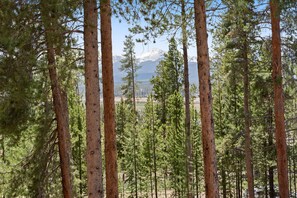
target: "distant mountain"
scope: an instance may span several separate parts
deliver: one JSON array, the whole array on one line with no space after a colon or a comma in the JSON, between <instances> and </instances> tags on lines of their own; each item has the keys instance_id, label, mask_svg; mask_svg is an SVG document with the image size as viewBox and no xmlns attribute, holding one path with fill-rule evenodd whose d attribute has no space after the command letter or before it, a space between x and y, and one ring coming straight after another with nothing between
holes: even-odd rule
<instances>
[{"instance_id":1,"label":"distant mountain","mask_svg":"<svg viewBox=\"0 0 297 198\"><path fill-rule=\"evenodd\" d=\"M136 78L138 82L138 89L136 93L138 97L145 97L151 92L152 86L150 82L153 76L155 76L156 67L159 63L164 57L164 51L157 49L152 49L152 50L141 55L137 59L137 64L141 67L137 70L137 74ZM115 96L122 96L121 87L122 83L122 79L125 75L125 72L120 71L121 63L122 56L115 55L117 56L113 56L114 77L115 89ZM197 64L194 57L189 58L189 78L190 84L198 84L198 77ZM83 76L81 76L81 82L79 88L80 93L84 96L85 91L84 80Z\"/></svg>"},{"instance_id":2,"label":"distant mountain","mask_svg":"<svg viewBox=\"0 0 297 198\"><path fill-rule=\"evenodd\" d=\"M155 75L156 67L159 63L164 57L165 52L159 49L153 49L150 51L142 54L138 57L137 58L137 63L140 67L137 72L137 81L144 82L149 82L151 78ZM114 72L114 81L117 85L122 83L122 79L125 75L125 72L120 71L121 64L120 61L122 58L122 56L114 56L113 58ZM198 75L197 66L196 62L190 60L189 65L189 77L190 83L194 83L197 84L198 82Z\"/></svg>"},{"instance_id":3,"label":"distant mountain","mask_svg":"<svg viewBox=\"0 0 297 198\"><path fill-rule=\"evenodd\" d=\"M156 67L159 63L164 57L165 52L159 49L154 49L142 54L136 58L137 64L141 67L137 70L137 74L136 78L139 84L138 89L138 96L148 96L146 95L151 92L152 86L150 83L151 78L156 75L155 70L156 72ZM120 60L124 57L116 54L113 58L113 70L114 74L115 92L115 96L121 96L121 91L122 79L125 75L125 72L120 71L121 64ZM190 84L198 84L198 78L197 63L195 62L193 57L189 57L189 78ZM80 92L84 94L85 88L83 83L79 86L81 87ZM82 82L84 81L82 76Z\"/></svg>"},{"instance_id":4,"label":"distant mountain","mask_svg":"<svg viewBox=\"0 0 297 198\"><path fill-rule=\"evenodd\" d=\"M143 54L142 54L138 57L136 57L138 66L140 66L141 67L137 70L137 74L136 78L139 84L138 89L137 95L141 97L141 96L145 96L149 93L151 92L152 86L150 83L151 78L156 75L155 70L156 72L156 67L159 63L164 57L164 51L157 49L152 49L152 50ZM116 96L120 96L122 94L121 91L122 78L125 76L125 72L120 71L121 64L120 60L122 59L122 56L114 56L113 58L114 74L115 90L115 94ZM198 84L198 78L197 63L193 60L196 60L194 58L190 58L189 67L189 78L190 84Z\"/></svg>"},{"instance_id":5,"label":"distant mountain","mask_svg":"<svg viewBox=\"0 0 297 198\"><path fill-rule=\"evenodd\" d=\"M141 63L141 62L152 61L156 61L163 58L165 53L164 51L156 48L153 48L153 49L140 55L141 56L137 57L137 61Z\"/></svg>"}]
</instances>

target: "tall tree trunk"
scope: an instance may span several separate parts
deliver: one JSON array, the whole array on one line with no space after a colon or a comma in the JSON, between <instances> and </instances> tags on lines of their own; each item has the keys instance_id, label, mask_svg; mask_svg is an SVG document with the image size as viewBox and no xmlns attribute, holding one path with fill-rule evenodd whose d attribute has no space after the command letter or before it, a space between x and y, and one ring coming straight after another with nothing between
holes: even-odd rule
<instances>
[{"instance_id":1,"label":"tall tree trunk","mask_svg":"<svg viewBox=\"0 0 297 198\"><path fill-rule=\"evenodd\" d=\"M134 175L135 183L134 181L135 189L135 197L138 198L138 181L137 162L137 153L136 155L137 147L136 143L137 135L136 124L137 116L136 107L135 84L135 75L136 65L134 65L134 62L132 54L129 55L131 55L130 59L131 65L132 83L132 96L133 114L133 121L132 119L133 125L133 161Z\"/></svg>"},{"instance_id":2,"label":"tall tree trunk","mask_svg":"<svg viewBox=\"0 0 297 198\"><path fill-rule=\"evenodd\" d=\"M131 66L132 82L132 94L133 112L133 121L132 119L133 125L133 162L134 170L135 188L135 197L138 198L138 180L137 163L137 157L136 153L137 149L136 140L137 136L136 123L137 118L136 105L135 87L135 71L136 65L134 65L134 63L133 58L131 53L131 60L130 60L132 64Z\"/></svg>"},{"instance_id":3,"label":"tall tree trunk","mask_svg":"<svg viewBox=\"0 0 297 198\"><path fill-rule=\"evenodd\" d=\"M272 67L273 69L272 76L274 88L274 101L275 123L276 130L275 133L276 144L277 156L277 160L278 176L280 196L281 198L285 198L289 197L288 180L288 170L287 151L286 138L284 118L284 100L282 82L282 76L281 53L281 49L280 26L280 9L279 0L270 0L271 17L272 33Z\"/></svg>"},{"instance_id":4,"label":"tall tree trunk","mask_svg":"<svg viewBox=\"0 0 297 198\"><path fill-rule=\"evenodd\" d=\"M269 179L268 177L269 183L269 194L270 198L274 198L275 197L274 184L274 169L271 165L268 170L268 175Z\"/></svg>"},{"instance_id":5,"label":"tall tree trunk","mask_svg":"<svg viewBox=\"0 0 297 198\"><path fill-rule=\"evenodd\" d=\"M157 180L158 182L157 175L157 164L156 160L157 162L156 151L156 136L155 125L155 121L154 114L155 116L154 109L154 101L153 97L151 97L152 107L152 123L153 139L153 158L154 174L154 184L155 194L155 198L158 198L158 193Z\"/></svg>"},{"instance_id":6,"label":"tall tree trunk","mask_svg":"<svg viewBox=\"0 0 297 198\"><path fill-rule=\"evenodd\" d=\"M84 40L85 62L85 73L86 95L86 115L87 137L87 181L88 197L103 197L104 195L103 187L102 164L101 138L100 119L100 105L99 84L98 51L98 29L97 31L98 16L97 5L96 0L84 0Z\"/></svg>"},{"instance_id":7,"label":"tall tree trunk","mask_svg":"<svg viewBox=\"0 0 297 198\"><path fill-rule=\"evenodd\" d=\"M254 198L254 183L253 174L252 155L250 129L250 120L249 99L249 73L248 52L248 44L246 39L245 38L244 45L243 55L244 61L243 65L244 73L243 79L244 89L244 107L245 127L245 159L246 171L248 183L248 190L249 198Z\"/></svg>"},{"instance_id":8,"label":"tall tree trunk","mask_svg":"<svg viewBox=\"0 0 297 198\"><path fill-rule=\"evenodd\" d=\"M193 197L193 192L192 185L193 177L192 179L193 174L192 159L191 136L190 105L190 99L189 82L189 78L188 57L188 50L187 46L188 41L187 37L186 22L185 1L181 0L181 4L182 26L182 38L184 69L184 80L185 102L185 116L186 116L185 120L186 142L185 141L186 149L186 177L187 197L189 198Z\"/></svg>"},{"instance_id":9,"label":"tall tree trunk","mask_svg":"<svg viewBox=\"0 0 297 198\"><path fill-rule=\"evenodd\" d=\"M102 64L103 93L104 105L104 117L105 151L106 177L106 198L118 198L118 185L117 162L116 134L115 127L115 114L114 91L113 66L112 59L112 48L111 15L111 11L110 0L101 0L100 3L101 34L101 42Z\"/></svg>"},{"instance_id":10,"label":"tall tree trunk","mask_svg":"<svg viewBox=\"0 0 297 198\"><path fill-rule=\"evenodd\" d=\"M60 161L60 165L62 178L63 194L64 198L69 198L73 197L72 186L72 181L70 161L71 157L71 148L69 126L69 116L68 109L67 96L65 92L63 91L59 82L56 68L55 53L54 45L52 42L53 38L51 30L55 27L51 27L50 22L51 18L50 14L54 14L55 13L50 13L47 10L45 1L41 1L41 7L42 21L44 26L45 32L45 37L47 50L47 54L48 68L51 85L54 109L56 117L58 137L58 142Z\"/></svg>"},{"instance_id":11,"label":"tall tree trunk","mask_svg":"<svg viewBox=\"0 0 297 198\"><path fill-rule=\"evenodd\" d=\"M200 106L202 127L202 134L204 166L205 188L206 193L206 197L216 198L219 197L218 181L217 170L216 153L215 149L214 128L213 118L212 111L212 99L210 79L210 70L208 49L207 36L206 21L205 4L204 0L194 0L195 12L195 21L196 33L197 55L198 68L199 82L200 102Z\"/></svg>"},{"instance_id":12,"label":"tall tree trunk","mask_svg":"<svg viewBox=\"0 0 297 198\"><path fill-rule=\"evenodd\" d=\"M54 109L56 117L57 123L58 137L58 141L60 161L61 171L62 175L63 193L64 197L72 197L72 181L70 163L71 155L70 151L71 151L70 141L69 122L68 106L67 101L67 97L65 92L61 90L60 84L59 84L56 70L55 61L54 49L47 43L48 49L47 48L48 62L48 67L50 78L53 97Z\"/></svg>"}]
</instances>

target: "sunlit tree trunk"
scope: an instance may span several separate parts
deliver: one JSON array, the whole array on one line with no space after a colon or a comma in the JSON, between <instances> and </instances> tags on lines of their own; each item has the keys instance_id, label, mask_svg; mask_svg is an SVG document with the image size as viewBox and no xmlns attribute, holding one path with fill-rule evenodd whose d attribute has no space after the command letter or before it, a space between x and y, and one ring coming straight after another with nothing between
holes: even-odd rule
<instances>
[{"instance_id":1,"label":"sunlit tree trunk","mask_svg":"<svg viewBox=\"0 0 297 198\"><path fill-rule=\"evenodd\" d=\"M67 98L66 92L62 89L58 77L56 66L55 55L55 51L53 41L53 36L52 31L54 27L51 26L51 19L53 19L54 12L47 9L45 1L41 1L41 9L42 21L44 26L45 32L45 39L47 50L47 54L48 68L51 85L52 94L53 100L54 110L56 117L58 137L58 142L62 180L63 195L65 198L69 198L73 197L72 186L71 168L70 164L71 154L71 148L69 126L69 118Z\"/></svg>"},{"instance_id":2,"label":"sunlit tree trunk","mask_svg":"<svg viewBox=\"0 0 297 198\"><path fill-rule=\"evenodd\" d=\"M101 42L102 64L103 93L104 107L104 123L105 145L105 153L106 175L106 198L118 198L118 185L117 162L116 134L115 127L115 114L114 91L113 66L112 59L112 48L111 15L111 11L110 0L101 0L100 3L101 34Z\"/></svg>"},{"instance_id":3,"label":"sunlit tree trunk","mask_svg":"<svg viewBox=\"0 0 297 198\"><path fill-rule=\"evenodd\" d=\"M288 171L287 151L286 138L284 118L284 101L282 79L281 51L280 25L280 9L279 0L270 0L271 19L272 31L272 67L273 69L272 76L274 88L274 102L275 124L275 133L277 156L278 179L279 185L279 192L281 198L285 198L289 197Z\"/></svg>"},{"instance_id":4,"label":"sunlit tree trunk","mask_svg":"<svg viewBox=\"0 0 297 198\"><path fill-rule=\"evenodd\" d=\"M97 30L98 16L97 5L96 0L84 0L84 39L85 61L85 73L86 95L86 114L87 136L87 151L86 155L87 161L87 181L88 197L103 197L104 194L103 189L102 162L101 140L100 119L100 101L99 88L98 55L98 35Z\"/></svg>"},{"instance_id":5,"label":"sunlit tree trunk","mask_svg":"<svg viewBox=\"0 0 297 198\"><path fill-rule=\"evenodd\" d=\"M212 99L210 79L210 69L207 36L206 19L205 4L204 0L194 0L195 12L195 21L196 33L197 55L198 68L199 82L200 104L201 117L202 131L203 155L204 161L204 167L205 187L206 197L213 198L219 197L217 166L215 146L214 131L214 127L212 109Z\"/></svg>"}]
</instances>

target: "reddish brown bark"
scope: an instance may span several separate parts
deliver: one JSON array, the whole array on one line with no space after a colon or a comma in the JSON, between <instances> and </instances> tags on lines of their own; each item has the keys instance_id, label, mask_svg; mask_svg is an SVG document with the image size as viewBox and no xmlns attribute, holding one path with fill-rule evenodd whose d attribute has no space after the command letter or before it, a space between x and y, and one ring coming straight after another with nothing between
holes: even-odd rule
<instances>
[{"instance_id":1,"label":"reddish brown bark","mask_svg":"<svg viewBox=\"0 0 297 198\"><path fill-rule=\"evenodd\" d=\"M87 183L88 197L104 197L103 187L102 166L101 136L100 121L100 106L99 83L98 60L98 32L97 28L98 18L98 14L96 0L84 0L84 41L85 63L85 75L86 97L86 108L87 148L86 156L87 160Z\"/></svg>"},{"instance_id":2,"label":"reddish brown bark","mask_svg":"<svg viewBox=\"0 0 297 198\"><path fill-rule=\"evenodd\" d=\"M286 138L284 118L284 101L282 79L281 51L280 25L280 9L279 0L270 0L271 19L272 31L272 66L273 70L272 75L274 91L274 102L275 124L275 136L276 140L277 160L278 177L280 198L285 198L289 197L288 180L288 168Z\"/></svg>"},{"instance_id":3,"label":"reddish brown bark","mask_svg":"<svg viewBox=\"0 0 297 198\"><path fill-rule=\"evenodd\" d=\"M244 54L244 66L243 64L244 70L243 82L244 84L244 107L245 127L245 158L246 172L248 183L248 190L249 198L254 198L254 184L253 171L251 142L250 129L250 120L249 99L249 74L248 53L248 46L247 40L245 40L244 47L243 56Z\"/></svg>"},{"instance_id":4,"label":"reddish brown bark","mask_svg":"<svg viewBox=\"0 0 297 198\"><path fill-rule=\"evenodd\" d=\"M111 26L111 13L110 0L101 0L100 3L101 34L101 41L102 63L102 70L103 88L104 110L104 117L105 151L106 177L106 198L118 198L118 186L117 163L117 152L116 143L115 120L115 114L114 91L113 69L112 56L112 49Z\"/></svg>"},{"instance_id":5,"label":"reddish brown bark","mask_svg":"<svg viewBox=\"0 0 297 198\"><path fill-rule=\"evenodd\" d=\"M49 66L48 68L50 77L54 108L55 113L57 122L58 139L58 143L60 160L60 165L62 177L63 194L65 198L72 198L72 182L70 162L71 156L70 134L69 129L69 117L68 110L67 97L66 93L62 91L58 81L55 64L54 52L53 48L48 48L48 62Z\"/></svg>"},{"instance_id":6,"label":"reddish brown bark","mask_svg":"<svg viewBox=\"0 0 297 198\"><path fill-rule=\"evenodd\" d=\"M212 99L210 79L210 70L208 49L207 36L206 21L205 4L204 0L194 0L195 14L196 41L197 47L197 56L198 68L199 82L200 104L202 131L203 154L204 162L204 166L205 188L206 197L213 198L218 198L219 196L218 184L217 167L215 147L214 132L214 127L212 109Z\"/></svg>"},{"instance_id":7,"label":"reddish brown bark","mask_svg":"<svg viewBox=\"0 0 297 198\"><path fill-rule=\"evenodd\" d=\"M68 110L67 95L62 89L58 79L55 57L55 50L53 46L52 39L52 34L51 30L55 27L50 27L50 21L52 18L48 15L50 15L46 8L46 2L41 0L41 7L42 21L44 26L45 32L45 36L47 51L48 68L51 85L54 109L56 117L58 137L58 142L61 172L62 180L63 196L66 198L72 198L73 194L71 171L70 161L71 157L71 148L69 126L69 115Z\"/></svg>"}]
</instances>

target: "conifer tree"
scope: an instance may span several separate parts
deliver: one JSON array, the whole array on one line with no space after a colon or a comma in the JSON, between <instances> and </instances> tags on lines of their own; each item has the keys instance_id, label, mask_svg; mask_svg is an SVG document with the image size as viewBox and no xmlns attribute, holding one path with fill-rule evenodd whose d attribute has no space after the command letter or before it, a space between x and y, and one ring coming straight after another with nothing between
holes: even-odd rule
<instances>
[{"instance_id":1,"label":"conifer tree","mask_svg":"<svg viewBox=\"0 0 297 198\"><path fill-rule=\"evenodd\" d=\"M53 28L58 28L53 25L58 25L58 16L56 16L56 6L57 6L55 1L48 2L49 9L45 4L45 0L40 2L42 19L45 33L45 41L47 49L48 68L51 84L53 99L54 108L56 116L57 122L58 139L59 151L61 166L61 170L63 190L64 197L71 198L73 195L73 189L71 169L70 162L71 158L70 134L69 129L69 117L67 99L67 94L62 88L58 78L56 66L55 55L57 52L53 46L60 44L55 43L55 32L53 32Z\"/></svg>"},{"instance_id":2,"label":"conifer tree","mask_svg":"<svg viewBox=\"0 0 297 198\"><path fill-rule=\"evenodd\" d=\"M100 103L99 88L98 53L98 42L97 29L98 19L97 4L95 0L85 0L84 3L84 36L85 64L86 98L86 114L87 136L87 156L88 196L91 197L103 197L103 184L102 165L101 142L100 119Z\"/></svg>"},{"instance_id":3,"label":"conifer tree","mask_svg":"<svg viewBox=\"0 0 297 198\"><path fill-rule=\"evenodd\" d=\"M153 86L154 96L157 102L156 106L157 112L157 118L160 122L158 124L161 129L164 143L162 162L161 161L164 177L164 181L165 193L167 196L167 187L169 186L167 182L168 172L172 170L170 168L169 157L169 153L174 151L169 146L170 142L166 141L171 136L170 133L174 132L168 125L170 124L169 119L169 98L174 97L171 95L179 94L181 90L183 80L182 65L182 59L177 47L176 41L172 38L169 44L169 50L164 59L157 66L156 76L152 78L151 83L152 81ZM171 181L173 182L174 178L173 177ZM172 141L175 141L173 137ZM179 137L184 137L183 135ZM175 129L173 125L174 131ZM185 177L185 173L183 176Z\"/></svg>"},{"instance_id":4,"label":"conifer tree","mask_svg":"<svg viewBox=\"0 0 297 198\"><path fill-rule=\"evenodd\" d=\"M114 91L113 66L112 59L112 52L111 17L111 7L110 0L100 0L101 41L102 65L103 94L104 106L104 121L105 153L106 175L106 198L118 198L118 184L117 161L116 135L115 126L115 114Z\"/></svg>"},{"instance_id":5,"label":"conifer tree","mask_svg":"<svg viewBox=\"0 0 297 198\"><path fill-rule=\"evenodd\" d=\"M166 101L169 97L171 95L175 92L179 92L181 88L182 84L182 63L180 54L177 49L176 41L172 37L169 44L169 50L167 54L165 54L165 58L157 65L156 72L156 76L152 78L151 82L152 82L153 86L154 96L157 101L159 101L161 107L158 114L162 124L166 124Z\"/></svg>"},{"instance_id":6,"label":"conifer tree","mask_svg":"<svg viewBox=\"0 0 297 198\"><path fill-rule=\"evenodd\" d=\"M176 92L174 94L170 95L168 99L167 112L168 121L167 122L167 128L168 134L167 139L169 143L168 146L168 153L169 157L168 157L170 168L169 169L172 173L170 177L171 181L171 186L174 190L174 197L183 197L187 194L186 187L186 182L184 182L186 177L186 169L184 169L185 163L185 143L184 138L185 140L184 122L184 118L183 99L180 93Z\"/></svg>"},{"instance_id":7,"label":"conifer tree","mask_svg":"<svg viewBox=\"0 0 297 198\"><path fill-rule=\"evenodd\" d=\"M158 167L159 150L157 149L160 145L156 143L160 142L160 138L158 132L156 116L156 109L155 111L153 96L149 95L147 102L145 105L143 125L144 128L147 133L147 137L145 137L149 140L145 140L145 142L149 141L150 143L149 148L143 151L147 153L147 157L149 158L148 162L149 161L148 165L150 170L151 170L151 196L154 197L154 196L157 198L158 196L158 177L157 175Z\"/></svg>"},{"instance_id":8,"label":"conifer tree","mask_svg":"<svg viewBox=\"0 0 297 198\"><path fill-rule=\"evenodd\" d=\"M131 106L133 107L133 111L136 111L136 102L135 95L137 86L136 79L137 75L137 71L139 68L139 66L137 66L135 54L135 44L132 39L132 35L126 36L126 39L124 43L124 49L123 59L121 59L121 65L120 70L125 72L127 74L126 75L123 79L123 83L121 88L123 93L123 94L126 98L127 103L132 105Z\"/></svg>"},{"instance_id":9,"label":"conifer tree","mask_svg":"<svg viewBox=\"0 0 297 198\"><path fill-rule=\"evenodd\" d=\"M138 68L139 68L136 64L136 60L134 48L135 48L135 45L132 39L132 35L126 37L126 39L124 43L124 51L123 58L121 61L121 65L122 63L120 70L126 72L126 76L123 79L123 84L121 88L123 92L123 94L126 98L126 101L129 105L132 110L131 115L131 119L128 121L132 124L133 128L133 134L131 138L133 142L133 146L132 153L133 151L134 181L135 197L137 198L138 196L138 167L137 169L138 158L136 154L138 149L137 146L138 136L136 128L137 128L137 122L136 99L136 73Z\"/></svg>"},{"instance_id":10,"label":"conifer tree","mask_svg":"<svg viewBox=\"0 0 297 198\"><path fill-rule=\"evenodd\" d=\"M194 0L195 14L196 41L197 49L197 60L198 64L199 86L201 120L202 128L203 155L204 157L204 167L205 185L206 197L212 197L216 198L219 197L217 166L215 145L214 134L214 127L212 111L212 97L210 79L210 70L208 48L207 38L205 2L204 0Z\"/></svg>"},{"instance_id":11,"label":"conifer tree","mask_svg":"<svg viewBox=\"0 0 297 198\"><path fill-rule=\"evenodd\" d=\"M279 0L270 0L270 4L272 33L272 65L273 71L272 76L274 91L274 104L275 124L276 130L275 128L275 133L277 156L277 164L278 176L280 195L282 197L289 197L288 178L288 168L286 136L285 128L284 115L285 114L284 107L284 101L282 79L282 72L281 49L280 26L280 4Z\"/></svg>"}]
</instances>

